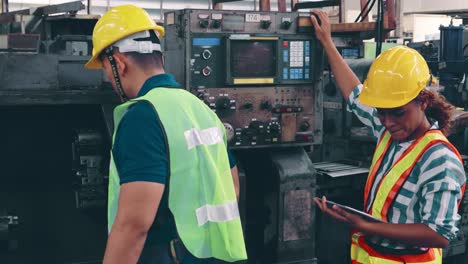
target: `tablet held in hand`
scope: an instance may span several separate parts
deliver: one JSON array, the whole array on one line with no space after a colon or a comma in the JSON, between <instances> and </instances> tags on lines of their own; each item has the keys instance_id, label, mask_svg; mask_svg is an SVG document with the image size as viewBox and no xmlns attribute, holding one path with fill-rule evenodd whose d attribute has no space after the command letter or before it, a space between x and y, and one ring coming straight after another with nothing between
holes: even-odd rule
<instances>
[{"instance_id":1,"label":"tablet held in hand","mask_svg":"<svg viewBox=\"0 0 468 264\"><path fill-rule=\"evenodd\" d=\"M331 208L334 204L335 205L346 211L350 213L356 214L360 216L369 221L385 223L386 222L373 216L369 214L359 210L353 208L348 206L337 203L327 200L326 202ZM320 198L316 198L320 201L322 201L322 199Z\"/></svg>"}]
</instances>

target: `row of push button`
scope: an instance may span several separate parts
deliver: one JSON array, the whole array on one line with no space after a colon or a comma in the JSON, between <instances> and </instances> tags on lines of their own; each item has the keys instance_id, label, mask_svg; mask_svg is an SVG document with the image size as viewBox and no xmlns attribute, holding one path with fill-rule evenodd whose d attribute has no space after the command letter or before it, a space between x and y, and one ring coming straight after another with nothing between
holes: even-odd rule
<instances>
[{"instance_id":1,"label":"row of push button","mask_svg":"<svg viewBox=\"0 0 468 264\"><path fill-rule=\"evenodd\" d=\"M291 41L290 43L287 41L283 41L283 47L287 47L290 46L290 50L283 50L283 62L288 63L286 62L290 62L290 67L303 67L304 65L309 68L310 52L310 42L308 41Z\"/></svg>"},{"instance_id":2,"label":"row of push button","mask_svg":"<svg viewBox=\"0 0 468 264\"><path fill-rule=\"evenodd\" d=\"M310 50L310 41L290 41L290 43L287 41L283 41L283 47L287 48L288 47L290 46L292 48L300 48L304 47L308 50Z\"/></svg>"},{"instance_id":3,"label":"row of push button","mask_svg":"<svg viewBox=\"0 0 468 264\"><path fill-rule=\"evenodd\" d=\"M288 68L283 68L283 79L285 80L289 79L294 80L305 79L310 79L309 68L301 69L303 68L297 69L289 69L289 71L288 72Z\"/></svg>"}]
</instances>

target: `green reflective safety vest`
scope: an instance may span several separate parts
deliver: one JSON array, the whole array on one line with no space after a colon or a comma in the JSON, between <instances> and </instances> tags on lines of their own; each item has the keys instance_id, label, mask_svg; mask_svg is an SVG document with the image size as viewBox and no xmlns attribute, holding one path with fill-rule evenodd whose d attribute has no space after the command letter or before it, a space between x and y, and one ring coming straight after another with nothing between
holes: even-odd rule
<instances>
[{"instance_id":1,"label":"green reflective safety vest","mask_svg":"<svg viewBox=\"0 0 468 264\"><path fill-rule=\"evenodd\" d=\"M247 259L247 257L234 186L226 150L226 140L224 126L214 112L201 101L186 90L180 89L159 87L150 91L144 96L133 99L115 108L114 113L114 139L120 121L130 106L138 101L145 100L151 103L157 112L168 143L170 170L169 199L169 208L174 216L178 233L186 248L197 258L214 258L232 262ZM119 176L112 155L111 158L109 181L108 218L108 227L109 233L116 217L120 188Z\"/></svg>"}]
</instances>

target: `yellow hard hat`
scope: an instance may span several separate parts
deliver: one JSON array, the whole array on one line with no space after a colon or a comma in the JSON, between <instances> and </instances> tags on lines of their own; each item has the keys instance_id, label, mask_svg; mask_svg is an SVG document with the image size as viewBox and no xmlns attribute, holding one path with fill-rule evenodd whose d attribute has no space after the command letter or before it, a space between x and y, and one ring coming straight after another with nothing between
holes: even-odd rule
<instances>
[{"instance_id":1,"label":"yellow hard hat","mask_svg":"<svg viewBox=\"0 0 468 264\"><path fill-rule=\"evenodd\" d=\"M371 65L367 78L363 85L363 89L359 98L360 102L371 107L382 108L394 108L402 106L408 103L418 96L421 91L426 87L430 79L430 74L428 66L423 57L415 50L405 46L396 46L381 53Z\"/></svg>"},{"instance_id":2,"label":"yellow hard hat","mask_svg":"<svg viewBox=\"0 0 468 264\"><path fill-rule=\"evenodd\" d=\"M105 49L114 43L130 35L147 30L155 30L158 38L162 38L164 35L164 28L156 24L146 11L138 7L131 5L123 5L112 8L108 11L99 19L94 28L92 39L93 44L92 57L85 66L88 69L102 69L102 63L98 57L101 53Z\"/></svg>"}]
</instances>

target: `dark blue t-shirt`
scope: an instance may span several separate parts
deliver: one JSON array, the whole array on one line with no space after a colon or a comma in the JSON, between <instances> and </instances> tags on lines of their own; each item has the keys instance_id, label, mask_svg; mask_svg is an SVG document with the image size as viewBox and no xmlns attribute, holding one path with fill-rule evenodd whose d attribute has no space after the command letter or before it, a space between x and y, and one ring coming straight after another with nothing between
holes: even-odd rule
<instances>
[{"instance_id":1,"label":"dark blue t-shirt","mask_svg":"<svg viewBox=\"0 0 468 264\"><path fill-rule=\"evenodd\" d=\"M167 144L167 140L160 123L158 114L155 108L147 101L142 101L131 106L119 124L115 138L113 148L113 155L117 170L118 170L121 184L138 181L144 181L160 183L166 185L169 172L169 164ZM176 230L173 218L166 221L161 221L158 228L154 223L148 234L146 243L150 244L167 242L176 237ZM141 88L137 96L140 97L148 93L149 91L158 87L180 87L171 74L159 74L148 79ZM160 203L158 211L158 216L167 211L168 205L168 194L166 188ZM236 162L232 154L227 150L231 168L235 166Z\"/></svg>"}]
</instances>

